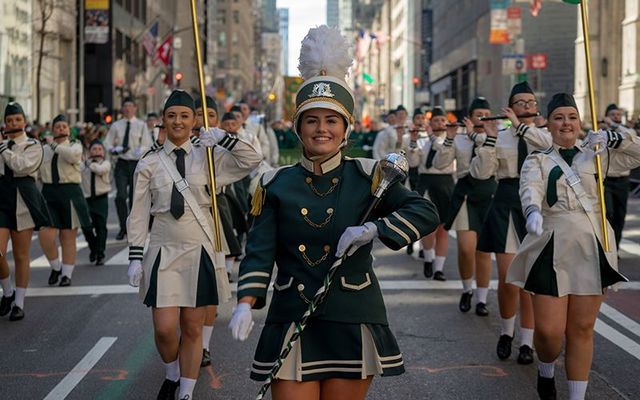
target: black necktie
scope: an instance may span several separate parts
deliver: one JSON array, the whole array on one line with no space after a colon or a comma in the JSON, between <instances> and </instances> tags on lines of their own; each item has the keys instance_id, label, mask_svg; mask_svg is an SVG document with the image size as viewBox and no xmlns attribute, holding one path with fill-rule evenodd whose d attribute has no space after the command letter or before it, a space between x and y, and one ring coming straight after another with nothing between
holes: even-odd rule
<instances>
[{"instance_id":1,"label":"black necktie","mask_svg":"<svg viewBox=\"0 0 640 400\"><path fill-rule=\"evenodd\" d=\"M128 150L129 145L130 125L130 121L127 121L126 123L126 127L123 142L123 153L126 153Z\"/></svg>"},{"instance_id":2,"label":"black necktie","mask_svg":"<svg viewBox=\"0 0 640 400\"><path fill-rule=\"evenodd\" d=\"M428 153L427 159L426 162L426 168L428 169L432 168L433 164L433 160L436 154L436 150L433 148L433 144L434 144L433 142Z\"/></svg>"},{"instance_id":3,"label":"black necktie","mask_svg":"<svg viewBox=\"0 0 640 400\"><path fill-rule=\"evenodd\" d=\"M469 161L469 165L470 165L472 160L475 155L476 143L474 139L471 139L473 143L473 144L471 152L471 156Z\"/></svg>"},{"instance_id":4,"label":"black necktie","mask_svg":"<svg viewBox=\"0 0 640 400\"><path fill-rule=\"evenodd\" d=\"M518 174L519 174L522 168L524 162L528 154L528 151L526 142L522 136L521 135L518 139Z\"/></svg>"},{"instance_id":5,"label":"black necktie","mask_svg":"<svg viewBox=\"0 0 640 400\"><path fill-rule=\"evenodd\" d=\"M94 172L91 172L91 176L90 193L91 197L95 197L96 195L96 176Z\"/></svg>"},{"instance_id":6,"label":"black necktie","mask_svg":"<svg viewBox=\"0 0 640 400\"><path fill-rule=\"evenodd\" d=\"M175 183L172 188L170 211L176 220L180 218L184 213L184 199L180 192L177 189ZM174 152L176 156L176 166L178 171L183 179L185 176L185 150L181 148L176 148Z\"/></svg>"},{"instance_id":7,"label":"black necktie","mask_svg":"<svg viewBox=\"0 0 640 400\"><path fill-rule=\"evenodd\" d=\"M557 181L563 174L562 170L559 166L555 166L550 172L548 179L547 194L547 203L551 208L557 201ZM574 156L578 153L578 148L574 147L570 149L558 149L561 156L568 165L571 167Z\"/></svg>"},{"instance_id":8,"label":"black necktie","mask_svg":"<svg viewBox=\"0 0 640 400\"><path fill-rule=\"evenodd\" d=\"M12 170L5 162L4 167L4 174L7 178L12 179L14 175ZM10 151L15 144L15 143L13 140L9 140L7 144L7 147Z\"/></svg>"},{"instance_id":9,"label":"black necktie","mask_svg":"<svg viewBox=\"0 0 640 400\"><path fill-rule=\"evenodd\" d=\"M51 161L52 184L58 184L60 180L59 172L58 167L58 155L59 154L55 153L54 154Z\"/></svg>"}]
</instances>

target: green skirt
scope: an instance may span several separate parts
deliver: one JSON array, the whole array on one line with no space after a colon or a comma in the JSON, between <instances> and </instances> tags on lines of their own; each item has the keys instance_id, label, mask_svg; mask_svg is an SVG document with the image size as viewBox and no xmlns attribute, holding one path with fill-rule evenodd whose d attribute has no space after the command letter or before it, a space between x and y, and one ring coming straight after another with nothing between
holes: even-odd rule
<instances>
[{"instance_id":1,"label":"green skirt","mask_svg":"<svg viewBox=\"0 0 640 400\"><path fill-rule=\"evenodd\" d=\"M23 215L20 216L21 220L30 219L33 223L33 228L36 230L51 225L51 217L44 198L37 188L35 181L32 177L20 177L8 178L3 175L0 179L0 228L6 228L14 231L19 230L19 226L24 224L25 220L18 223L18 215L19 211L18 202L18 193L23 201L28 211L28 219Z\"/></svg>"},{"instance_id":2,"label":"green skirt","mask_svg":"<svg viewBox=\"0 0 640 400\"><path fill-rule=\"evenodd\" d=\"M334 378L349 379L363 379L373 375L392 376L404 373L404 363L395 338L388 326L379 324L353 324L311 319L286 359L276 377L277 379L301 381L314 381ZM281 352L296 328L294 323L267 323L263 328L256 351L250 375L252 380L265 381Z\"/></svg>"},{"instance_id":3,"label":"green skirt","mask_svg":"<svg viewBox=\"0 0 640 400\"><path fill-rule=\"evenodd\" d=\"M438 212L440 221L446 221L448 218L448 213L455 184L451 174L420 174L417 192L424 196L426 192L426 197L435 205Z\"/></svg>"},{"instance_id":4,"label":"green skirt","mask_svg":"<svg viewBox=\"0 0 640 400\"><path fill-rule=\"evenodd\" d=\"M72 229L80 227L86 228L91 227L91 221L88 206L79 184L71 183L66 183L62 184L43 184L42 193L47 203L52 222L51 226L57 229Z\"/></svg>"},{"instance_id":5,"label":"green skirt","mask_svg":"<svg viewBox=\"0 0 640 400\"><path fill-rule=\"evenodd\" d=\"M499 180L497 189L478 239L477 249L482 252L497 253L510 253L515 254L519 245L527 234L526 229L526 221L523 214L519 193L519 179L517 178Z\"/></svg>"},{"instance_id":6,"label":"green skirt","mask_svg":"<svg viewBox=\"0 0 640 400\"><path fill-rule=\"evenodd\" d=\"M480 233L487 215L491 201L497 186L496 180L492 177L485 180L479 180L474 178L469 175L466 175L458 180L454 188L446 221L444 227L447 231L451 229L463 206L466 205L466 210L468 217L467 230L473 231Z\"/></svg>"}]
</instances>

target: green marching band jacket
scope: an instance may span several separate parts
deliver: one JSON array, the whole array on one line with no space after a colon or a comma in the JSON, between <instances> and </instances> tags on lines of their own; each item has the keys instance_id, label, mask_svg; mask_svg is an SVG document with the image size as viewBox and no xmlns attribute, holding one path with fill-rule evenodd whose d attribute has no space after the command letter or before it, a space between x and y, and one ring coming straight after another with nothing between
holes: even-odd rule
<instances>
[{"instance_id":1,"label":"green marching band jacket","mask_svg":"<svg viewBox=\"0 0 640 400\"><path fill-rule=\"evenodd\" d=\"M375 160L343 158L339 153L322 164L323 175L314 175L312 162L304 158L296 165L282 167L264 174L254 196L252 212L256 217L246 245L246 256L240 265L238 297L253 296L257 298L254 308L259 309L265 306L267 293L275 262L278 270L274 285L274 292L266 323L294 322L301 317L335 259L336 247L340 237L348 226L357 226L373 198L372 194L380 180ZM372 243L361 247L339 267L327 298L314 315L319 319L337 322L387 324L386 312L380 287L372 267ZM387 191L369 218L377 227L379 238L387 247L397 250L435 230L439 223L437 212L430 201L409 190L399 183L395 183Z\"/></svg>"}]
</instances>

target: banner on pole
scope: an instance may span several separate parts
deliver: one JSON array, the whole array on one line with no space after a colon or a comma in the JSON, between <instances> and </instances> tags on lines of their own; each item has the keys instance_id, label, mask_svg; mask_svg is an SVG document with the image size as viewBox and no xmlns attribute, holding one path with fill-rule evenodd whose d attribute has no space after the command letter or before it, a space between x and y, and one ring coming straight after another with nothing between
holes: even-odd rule
<instances>
[{"instance_id":1,"label":"banner on pole","mask_svg":"<svg viewBox=\"0 0 640 400\"><path fill-rule=\"evenodd\" d=\"M491 25L489 42L492 44L506 44L510 43L508 28L507 9L511 1L507 0L491 0Z\"/></svg>"},{"instance_id":2,"label":"banner on pole","mask_svg":"<svg viewBox=\"0 0 640 400\"><path fill-rule=\"evenodd\" d=\"M104 44L108 42L109 38L109 0L85 0L84 30L85 38L84 37L85 44L93 43L94 44Z\"/></svg>"},{"instance_id":3,"label":"banner on pole","mask_svg":"<svg viewBox=\"0 0 640 400\"><path fill-rule=\"evenodd\" d=\"M526 56L525 54L504 54L502 58L502 75L521 74L526 73L527 69Z\"/></svg>"},{"instance_id":4,"label":"banner on pole","mask_svg":"<svg viewBox=\"0 0 640 400\"><path fill-rule=\"evenodd\" d=\"M522 17L521 8L516 6L507 8L507 24L508 32L511 39L522 34Z\"/></svg>"}]
</instances>

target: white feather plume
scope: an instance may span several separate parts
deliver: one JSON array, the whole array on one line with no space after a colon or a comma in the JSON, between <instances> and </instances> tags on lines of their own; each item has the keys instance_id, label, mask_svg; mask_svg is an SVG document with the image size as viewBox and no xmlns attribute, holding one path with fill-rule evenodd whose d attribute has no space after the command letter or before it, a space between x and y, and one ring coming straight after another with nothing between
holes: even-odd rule
<instances>
[{"instance_id":1,"label":"white feather plume","mask_svg":"<svg viewBox=\"0 0 640 400\"><path fill-rule=\"evenodd\" d=\"M301 74L301 77L305 80L321 75L323 71L327 75L339 78L344 80L353 62L349 45L346 40L340 33L338 29L323 25L318 27L310 29L308 33L302 42L300 53L298 68Z\"/></svg>"}]
</instances>

